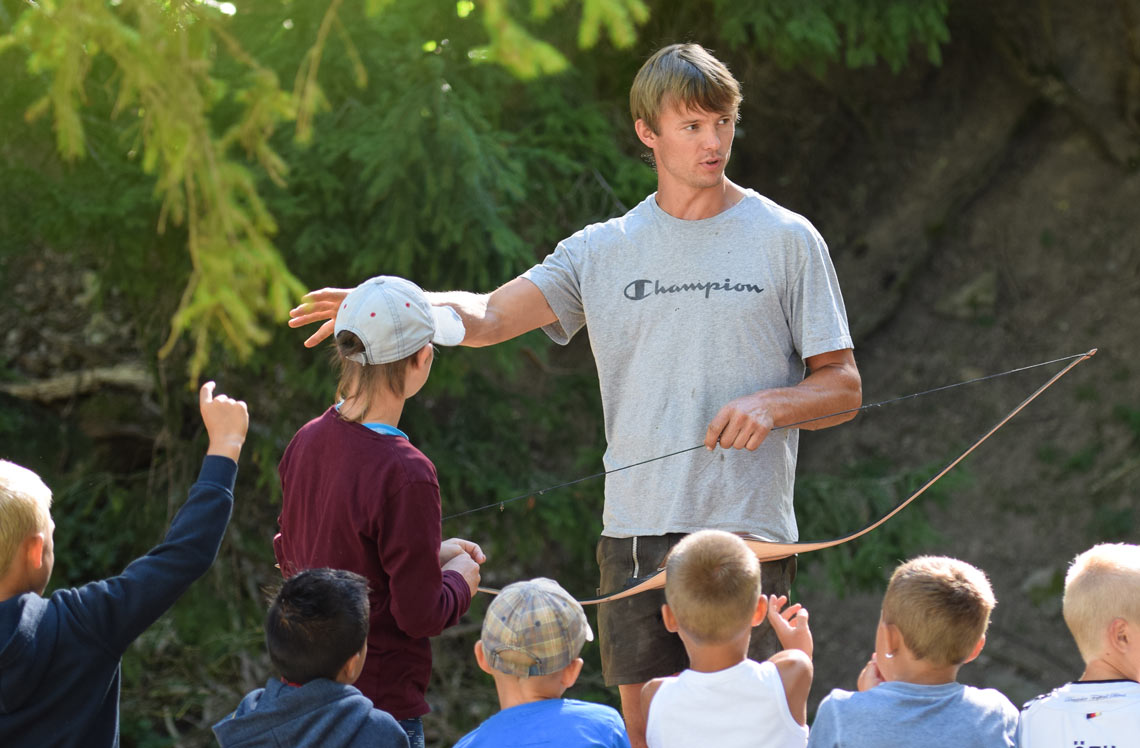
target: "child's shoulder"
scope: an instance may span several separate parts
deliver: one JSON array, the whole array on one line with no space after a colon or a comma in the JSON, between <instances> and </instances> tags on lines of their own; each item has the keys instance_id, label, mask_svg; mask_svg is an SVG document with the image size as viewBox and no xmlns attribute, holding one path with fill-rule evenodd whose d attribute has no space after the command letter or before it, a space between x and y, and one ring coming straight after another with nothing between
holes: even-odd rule
<instances>
[{"instance_id":1,"label":"child's shoulder","mask_svg":"<svg viewBox=\"0 0 1140 748\"><path fill-rule=\"evenodd\" d=\"M967 685L962 688L966 698L976 704L992 709L998 709L1016 714L1018 710L1005 694L995 688L981 688Z\"/></svg>"},{"instance_id":2,"label":"child's shoulder","mask_svg":"<svg viewBox=\"0 0 1140 748\"><path fill-rule=\"evenodd\" d=\"M556 745L571 732L581 735L587 735L599 745L629 746L622 716L613 707L591 702L558 698L541 700L511 707L494 714L458 742L454 748L482 748L516 743L523 735L534 745Z\"/></svg>"}]
</instances>

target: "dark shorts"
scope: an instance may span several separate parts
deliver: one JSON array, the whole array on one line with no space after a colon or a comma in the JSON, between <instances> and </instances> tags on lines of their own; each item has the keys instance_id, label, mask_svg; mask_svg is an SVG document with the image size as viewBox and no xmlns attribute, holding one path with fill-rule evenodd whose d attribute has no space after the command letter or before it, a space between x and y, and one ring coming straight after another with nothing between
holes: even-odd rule
<instances>
[{"instance_id":1,"label":"dark shorts","mask_svg":"<svg viewBox=\"0 0 1140 748\"><path fill-rule=\"evenodd\" d=\"M688 659L682 642L678 636L665 630L660 609L665 600L663 590L652 590L620 600L601 604L598 611L599 642L605 685L610 686L642 683L654 678L672 675L688 668ZM597 558L600 570L600 594L622 589L630 578L647 576L660 567L667 553L686 534L674 533L666 535L625 538L601 537L597 547ZM763 594L787 595L796 573L796 560L794 556L761 564ZM749 648L749 657L762 662L782 648L769 623L765 620L753 630Z\"/></svg>"}]
</instances>

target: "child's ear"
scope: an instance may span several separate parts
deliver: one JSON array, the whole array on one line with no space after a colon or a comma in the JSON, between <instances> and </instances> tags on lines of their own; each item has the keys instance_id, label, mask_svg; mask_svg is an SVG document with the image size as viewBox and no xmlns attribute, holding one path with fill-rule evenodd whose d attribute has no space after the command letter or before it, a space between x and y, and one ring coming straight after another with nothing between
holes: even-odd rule
<instances>
[{"instance_id":1,"label":"child's ear","mask_svg":"<svg viewBox=\"0 0 1140 748\"><path fill-rule=\"evenodd\" d=\"M23 546L23 552L28 568L32 570L37 570L41 568L44 560L43 556L45 545L45 533L41 532L28 536L25 540Z\"/></svg>"},{"instance_id":2,"label":"child's ear","mask_svg":"<svg viewBox=\"0 0 1140 748\"><path fill-rule=\"evenodd\" d=\"M986 636L983 634L968 657L964 660L962 664L969 663L978 657L983 649L986 641Z\"/></svg>"},{"instance_id":3,"label":"child's ear","mask_svg":"<svg viewBox=\"0 0 1140 748\"><path fill-rule=\"evenodd\" d=\"M474 652L477 663L481 670L488 674L493 675L494 673L486 658L486 654L483 648L481 640L477 640L474 645Z\"/></svg>"},{"instance_id":4,"label":"child's ear","mask_svg":"<svg viewBox=\"0 0 1140 748\"><path fill-rule=\"evenodd\" d=\"M1129 637L1129 629L1127 621L1122 618L1115 618L1110 622L1108 630L1108 637L1109 647L1113 650L1120 652L1124 652L1128 649L1130 644L1134 644L1137 642L1130 642Z\"/></svg>"},{"instance_id":5,"label":"child's ear","mask_svg":"<svg viewBox=\"0 0 1140 748\"><path fill-rule=\"evenodd\" d=\"M768 595L760 594L751 624L752 627L758 626L766 619L769 605Z\"/></svg>"},{"instance_id":6,"label":"child's ear","mask_svg":"<svg viewBox=\"0 0 1140 748\"><path fill-rule=\"evenodd\" d=\"M661 611L664 625L667 631L674 633L677 633L678 629L676 618L667 602L662 605Z\"/></svg>"},{"instance_id":7,"label":"child's ear","mask_svg":"<svg viewBox=\"0 0 1140 748\"><path fill-rule=\"evenodd\" d=\"M580 675L584 662L583 658L577 658L561 671L560 676L560 682L563 688L567 689L574 685Z\"/></svg>"},{"instance_id":8,"label":"child's ear","mask_svg":"<svg viewBox=\"0 0 1140 748\"><path fill-rule=\"evenodd\" d=\"M883 628L887 645L886 654L892 656L898 652L904 644L904 641L900 630L895 624L887 623L881 620L880 624Z\"/></svg>"},{"instance_id":9,"label":"child's ear","mask_svg":"<svg viewBox=\"0 0 1140 748\"><path fill-rule=\"evenodd\" d=\"M340 683L350 685L356 682L359 678L363 670L367 654L367 641L361 649L349 658L342 667L335 680Z\"/></svg>"},{"instance_id":10,"label":"child's ear","mask_svg":"<svg viewBox=\"0 0 1140 748\"><path fill-rule=\"evenodd\" d=\"M418 369L430 363L434 354L434 350L432 344L428 343L415 354L415 364Z\"/></svg>"}]
</instances>

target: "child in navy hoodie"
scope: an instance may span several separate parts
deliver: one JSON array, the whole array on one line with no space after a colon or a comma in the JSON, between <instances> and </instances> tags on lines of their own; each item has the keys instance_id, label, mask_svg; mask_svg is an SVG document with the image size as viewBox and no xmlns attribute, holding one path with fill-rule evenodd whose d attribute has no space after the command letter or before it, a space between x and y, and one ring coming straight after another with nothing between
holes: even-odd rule
<instances>
[{"instance_id":1,"label":"child in navy hoodie","mask_svg":"<svg viewBox=\"0 0 1140 748\"><path fill-rule=\"evenodd\" d=\"M34 472L0 460L0 746L12 748L45 746L95 748L119 745L120 659L129 645L168 609L212 565L230 517L238 458L249 425L246 404L221 395L213 396L214 382L208 382L199 390L200 409L210 442L197 482L190 489L189 498L173 520L163 542L129 565L121 575L42 597L53 569L53 523L50 512L51 492Z\"/></svg>"},{"instance_id":2,"label":"child in navy hoodie","mask_svg":"<svg viewBox=\"0 0 1140 748\"><path fill-rule=\"evenodd\" d=\"M233 714L212 727L223 748L275 748L279 746L334 748L409 748L406 732L390 714L373 707L372 702L351 685L359 677L366 659L369 624L368 582L364 577L344 570L312 569L295 575L283 584L266 617L266 641L271 660L280 675L246 696Z\"/></svg>"}]
</instances>

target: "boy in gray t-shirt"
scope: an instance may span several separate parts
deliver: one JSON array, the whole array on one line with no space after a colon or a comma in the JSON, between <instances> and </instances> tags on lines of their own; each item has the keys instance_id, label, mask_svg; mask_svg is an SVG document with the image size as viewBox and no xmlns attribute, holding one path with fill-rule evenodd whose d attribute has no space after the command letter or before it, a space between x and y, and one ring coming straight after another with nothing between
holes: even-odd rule
<instances>
[{"instance_id":1,"label":"boy in gray t-shirt","mask_svg":"<svg viewBox=\"0 0 1140 748\"><path fill-rule=\"evenodd\" d=\"M858 693L835 689L821 702L809 735L808 748L1013 748L1015 744L1019 712L999 690L969 687L957 682L958 668L977 657L983 647L990 614L995 602L990 584L982 571L960 560L942 557L917 557L895 570L883 600L874 653L858 678Z\"/></svg>"}]
</instances>

